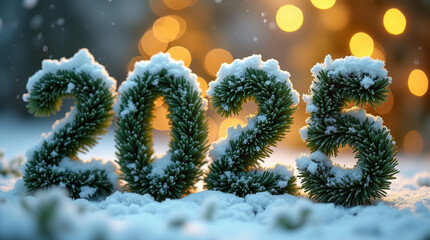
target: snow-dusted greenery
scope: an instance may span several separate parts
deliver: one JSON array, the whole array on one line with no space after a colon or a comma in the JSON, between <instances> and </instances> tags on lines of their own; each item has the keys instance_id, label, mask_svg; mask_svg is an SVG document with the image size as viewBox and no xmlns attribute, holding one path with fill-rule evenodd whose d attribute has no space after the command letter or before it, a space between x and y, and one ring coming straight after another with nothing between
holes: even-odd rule
<instances>
[{"instance_id":1,"label":"snow-dusted greenery","mask_svg":"<svg viewBox=\"0 0 430 240\"><path fill-rule=\"evenodd\" d=\"M348 57L333 61L328 54L323 64L316 64L312 70L314 78L308 95L304 95L303 99L307 104L306 111L311 114L306 126L299 131L311 151L311 155L302 155L296 160L303 188L314 200L349 206L369 203L373 199L384 197L397 170L396 145L387 128L382 125L382 119L368 114L359 107L343 110L347 103L351 101L362 107L367 104L374 107L386 101L390 81L382 61L365 58ZM201 97L201 91L195 75L179 61L172 60L168 54L160 53L152 57L150 61L139 61L119 90L119 97L115 109L118 116L118 127L115 137L118 161L126 190L142 194L149 193L157 202L169 198L179 198L193 191L196 183L203 175L202 168L207 150L208 125L204 117L207 101ZM23 179L29 192L56 186L67 188L72 198L91 198L111 193L118 183L114 164L96 160L87 162L77 161L76 153L85 151L97 143L97 136L106 132L113 114L113 104L116 94L116 83L86 49L82 49L72 58L58 61L46 60L42 62L42 68L29 79L24 97L30 112L44 117L59 110L63 97L75 97L77 104L63 119L55 123L52 132L45 135L40 143L27 152L27 161L22 165ZM295 193L297 188L292 168L279 164L271 168L260 168L261 161L272 153L271 148L286 135L293 120L292 115L299 101L297 92L293 89L289 73L281 70L276 60L262 61L259 54L222 66L207 92L216 111L223 116L240 113L242 104L249 100L256 101L258 108L258 116L249 116L247 126L228 129L228 136L219 140L212 145L209 156L212 160L204 180L206 188L242 196L265 191L274 194ZM163 96L169 111L171 133L170 150L160 158L154 156L151 123L153 119L154 101ZM353 169L344 169L332 163L329 157L337 155L338 147L351 146L359 160ZM10 170L4 159L0 159L0 174L9 174ZM420 178L421 185L428 185L428 178ZM286 223L285 228L293 227Z\"/></svg>"},{"instance_id":2,"label":"snow-dusted greenery","mask_svg":"<svg viewBox=\"0 0 430 240\"><path fill-rule=\"evenodd\" d=\"M213 191L204 191L191 194L180 199L168 200L161 202L156 201L148 194L142 195L124 192L116 192L101 201L90 201L83 199L72 200L57 190L51 190L28 196L23 195L20 179L16 182L0 178L0 239L49 239L68 240L72 239L87 240L101 239L112 240L122 240L131 239L138 240L167 239L171 240L208 239L242 240L257 239L271 240L288 239L319 239L323 240L344 239L378 239L382 240L405 239L428 239L430 235L430 188L411 183L412 179L400 175L385 199L369 206L341 207L330 204L314 203L305 198L288 195L274 195L264 192L238 197L232 194ZM428 169L429 164L421 165L415 164L409 170L408 174L422 170L424 166ZM410 187L399 187L406 184Z\"/></svg>"},{"instance_id":3,"label":"snow-dusted greenery","mask_svg":"<svg viewBox=\"0 0 430 240\"><path fill-rule=\"evenodd\" d=\"M72 59L50 60L43 60L42 69L35 73L29 80L27 84L28 93L24 95L24 100L28 102L27 106L30 112L38 116L48 116L60 109L63 97L74 97L77 105L67 114L65 118L56 122L53 127L53 131L43 137L40 143L26 153L27 161L22 168L25 185L30 192L55 186L67 188L72 198L88 198L110 194L114 189L116 182L115 168L113 164L95 160L86 163L76 160L77 153L86 151L97 143L97 136L105 134L113 115L113 105L115 97L116 81L109 76L103 66L95 62L93 56L85 49L81 49Z\"/></svg>"},{"instance_id":4,"label":"snow-dusted greenery","mask_svg":"<svg viewBox=\"0 0 430 240\"><path fill-rule=\"evenodd\" d=\"M205 179L206 189L215 190L243 196L253 193L266 191L273 194L279 194L288 193L293 194L297 191L296 180L291 169L279 164L269 169L261 169L259 165L264 158L270 155L272 147L285 136L293 120L292 115L295 110L293 106L298 103L298 94L292 87L288 72L281 71L277 61L273 59L263 62L260 55L254 55L241 60L236 60L230 64L223 64L217 75L216 81L210 83L210 87L207 93L211 97L213 108L223 116L240 113L242 104L249 100L254 100L258 106L258 115L248 118L247 126L241 128L239 124L235 130L232 126L228 131L228 136L213 144L209 154L213 161L209 167L209 171Z\"/></svg>"},{"instance_id":5,"label":"snow-dusted greenery","mask_svg":"<svg viewBox=\"0 0 430 240\"><path fill-rule=\"evenodd\" d=\"M370 200L383 197L390 186L390 180L395 179L397 161L395 157L397 148L387 128L382 125L382 119L365 113L363 109L356 107L346 110L342 109L351 101L363 108L367 104L374 107L383 103L386 99L389 91L388 86L391 82L391 78L387 76L387 72L382 61L372 59L368 57L363 58L349 57L332 61L329 54L325 59L324 64L316 64L312 70L314 78L311 86L309 95L304 95L303 99L307 104L306 110L312 115L307 121L308 125L300 130L303 140L307 142L307 146L313 154L307 155L301 155L297 160L297 165L302 181L302 187L312 199L323 202L329 202L346 206L368 204ZM337 155L340 146L350 146L356 154L357 162L353 169L344 169L339 166L334 165L328 157Z\"/></svg>"},{"instance_id":6,"label":"snow-dusted greenery","mask_svg":"<svg viewBox=\"0 0 430 240\"><path fill-rule=\"evenodd\" d=\"M189 193L194 189L194 185L202 175L201 167L205 163L204 159L208 148L207 144L208 128L204 113L206 102L200 95L200 90L196 75L191 73L189 69L185 67L182 61L175 61L167 54L160 53L151 57L151 61L143 61L136 63L134 71L130 73L127 79L119 89L119 100L115 107L118 116L116 136L116 142L118 161L122 171L121 178L126 181L126 189L132 192L143 194L150 193L158 202L168 198L178 198ZM169 112L168 116L171 126L171 132L170 149L167 154L159 159L154 157L151 122L153 119L154 101L161 96L165 99Z\"/></svg>"},{"instance_id":7,"label":"snow-dusted greenery","mask_svg":"<svg viewBox=\"0 0 430 240\"><path fill-rule=\"evenodd\" d=\"M6 176L17 176L17 177L21 176L21 172L20 169L21 165L24 160L22 157L17 157L10 160L5 159L4 154L4 150L2 149L0 149L0 177L1 175Z\"/></svg>"}]
</instances>

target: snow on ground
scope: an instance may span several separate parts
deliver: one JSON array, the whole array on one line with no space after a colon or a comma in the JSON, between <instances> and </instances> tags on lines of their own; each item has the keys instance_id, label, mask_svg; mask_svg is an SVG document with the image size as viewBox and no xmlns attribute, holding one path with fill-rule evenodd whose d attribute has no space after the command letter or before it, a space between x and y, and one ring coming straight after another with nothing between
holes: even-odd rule
<instances>
[{"instance_id":1,"label":"snow on ground","mask_svg":"<svg viewBox=\"0 0 430 240\"><path fill-rule=\"evenodd\" d=\"M305 197L298 197L287 195L274 196L265 192L246 196L242 198L220 192L204 191L195 193L178 200L167 200L163 202L156 202L148 195L117 192L102 200L70 200L59 190L53 190L30 196L20 196L23 192L21 178L13 186L14 180L1 179L2 191L0 191L0 239L49 239L44 237L55 239L225 239L284 239L290 237L297 239L369 239L423 239L430 237L430 187L417 187L414 189L392 190L384 200L375 201L372 205L347 208L326 204L314 203Z\"/></svg>"},{"instance_id":2,"label":"snow on ground","mask_svg":"<svg viewBox=\"0 0 430 240\"><path fill-rule=\"evenodd\" d=\"M374 201L371 205L348 208L312 202L305 194L298 196L285 195L275 196L263 192L240 198L230 194L210 191L201 191L177 200L155 201L148 195L117 192L104 199L94 199L90 201L83 199L71 200L59 189L27 196L21 178L0 175L0 239L110 239L114 240L127 239L260 239L270 240L292 238L297 240L305 239L430 239L430 189L428 185L430 177L430 167L429 156L412 157L398 154L399 172L385 198ZM5 158L9 160L36 144L42 132L50 131L50 123L33 121L31 127L17 121L11 121L0 117L0 131L11 137L8 139L0 138L0 145L5 151ZM114 150L113 131L112 129L90 153L80 156L84 158L101 157L114 160ZM264 164L266 168L278 162L295 166L295 158L303 151L278 148ZM167 134L161 134L154 140L157 153L161 153L167 150ZM337 163L353 166L352 156L346 154L335 159Z\"/></svg>"}]
</instances>

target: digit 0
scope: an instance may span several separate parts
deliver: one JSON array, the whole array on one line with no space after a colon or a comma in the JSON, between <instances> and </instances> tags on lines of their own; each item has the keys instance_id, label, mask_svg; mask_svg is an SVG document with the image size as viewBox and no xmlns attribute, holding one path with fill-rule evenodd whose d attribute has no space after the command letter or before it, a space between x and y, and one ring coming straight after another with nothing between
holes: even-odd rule
<instances>
[{"instance_id":1,"label":"digit 0","mask_svg":"<svg viewBox=\"0 0 430 240\"><path fill-rule=\"evenodd\" d=\"M121 178L126 181L126 189L132 192L143 194L149 194L159 201L169 198L179 198L183 195L189 193L193 190L195 182L203 175L201 169L208 148L207 144L208 128L204 113L206 102L200 95L201 91L198 84L196 75L184 66L183 62L179 62L172 59L166 54L160 53L152 57L150 61L141 61L136 64L134 71L130 73L127 79L119 89L119 100L116 105L118 127L115 138L117 150L118 162L122 170ZM167 154L159 159L154 158L151 121L153 120L154 101L160 96L164 96L169 112L168 116L171 124L171 132L170 149Z\"/></svg>"}]
</instances>

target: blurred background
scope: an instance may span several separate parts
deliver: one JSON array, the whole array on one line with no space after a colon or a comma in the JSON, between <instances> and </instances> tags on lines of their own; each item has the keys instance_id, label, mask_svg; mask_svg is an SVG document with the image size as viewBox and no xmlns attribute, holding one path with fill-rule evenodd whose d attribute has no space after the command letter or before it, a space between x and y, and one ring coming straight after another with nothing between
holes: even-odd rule
<instances>
[{"instance_id":1,"label":"blurred background","mask_svg":"<svg viewBox=\"0 0 430 240\"><path fill-rule=\"evenodd\" d=\"M400 152L408 156L430 156L430 96L428 88L428 79L430 72L430 0L366 0L362 1L332 0L241 0L237 1L227 0L100 0L90 1L82 0L64 1L42 0L1 0L0 8L0 146L9 157L25 153L28 147L36 144L42 132L47 132L55 120L63 117L73 104L73 99L65 100L61 112L49 118L37 118L29 114L22 99L28 78L40 69L42 59L69 58L81 48L87 48L118 82L118 87L126 78L128 72L133 70L135 61L148 59L157 52L169 52L173 58L183 60L199 78L203 91L207 90L207 83L215 79L216 73L222 63L257 53L262 55L264 60L271 58L278 60L282 69L290 72L294 87L300 94L307 93L312 79L310 70L315 63L322 62L328 53L334 58L341 58L349 55L364 56L384 60L393 82L388 100L379 109L366 108L370 114L381 116L397 142ZM210 130L210 142L226 135L226 129L235 124L246 124L246 116L255 113L257 106L249 101L240 115L227 119L218 115L210 107L207 113ZM294 119L291 131L278 146L307 153L298 131L304 125L307 117L304 103L300 103ZM154 128L154 138L164 139L160 151L167 149L169 127L163 100L156 101ZM103 154L107 151L113 157L114 150L113 129L106 138L107 143L99 152Z\"/></svg>"}]
</instances>

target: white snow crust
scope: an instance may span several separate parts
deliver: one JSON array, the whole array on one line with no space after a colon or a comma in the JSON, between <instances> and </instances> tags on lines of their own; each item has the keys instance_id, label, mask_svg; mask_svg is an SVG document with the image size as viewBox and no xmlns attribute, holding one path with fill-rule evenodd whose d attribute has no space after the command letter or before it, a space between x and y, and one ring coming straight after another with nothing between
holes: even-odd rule
<instances>
[{"instance_id":1,"label":"white snow crust","mask_svg":"<svg viewBox=\"0 0 430 240\"><path fill-rule=\"evenodd\" d=\"M218 71L216 80L210 83L207 93L208 96L213 97L214 89L228 76L233 75L239 78L243 78L246 70L248 68L256 69L265 71L270 76L274 76L276 82L283 82L291 89L294 105L297 105L299 101L299 95L297 91L293 89L292 83L290 79L290 75L288 72L280 70L278 62L274 59L270 59L266 61L262 61L262 55L253 55L242 59L236 59L230 64L225 63L221 65L221 69ZM230 148L230 141L237 140L242 133L248 131L253 132L257 130L256 125L257 122L267 122L267 116L263 115L251 115L247 117L247 125L243 127L239 125L228 128L227 133L227 137L219 139L211 145L209 152L210 158L214 161L220 160L220 157L225 154L226 150ZM280 172L281 166L276 166L273 168ZM285 169L292 177L292 172L285 168ZM244 139L244 144L248 143L249 139ZM266 85L271 84L271 81L266 81ZM255 137L249 134L248 138L253 138ZM228 105L223 108L228 111ZM260 151L258 145L255 150ZM235 164L232 160L228 163ZM285 179L291 178L289 177Z\"/></svg>"},{"instance_id":2,"label":"white snow crust","mask_svg":"<svg viewBox=\"0 0 430 240\"><path fill-rule=\"evenodd\" d=\"M367 77L365 77L360 81L360 85L362 86L366 89L367 89L375 83L372 79L366 76Z\"/></svg>"},{"instance_id":3,"label":"white snow crust","mask_svg":"<svg viewBox=\"0 0 430 240\"><path fill-rule=\"evenodd\" d=\"M38 214L47 207L54 209L48 221L47 229L54 239L78 239L82 240L100 238L111 240L135 239L140 240L165 239L174 240L197 239L255 240L260 239L270 240L285 239L317 239L379 239L383 240L402 239L424 239L429 236L430 214L430 187L421 187L419 191L409 189L389 192L387 197L369 206L362 206L347 208L331 204L313 203L305 197L297 197L286 194L282 195L271 195L266 192L247 195L244 199L231 194L212 191L205 191L192 194L181 199L156 202L151 196L117 192L103 200L91 201L83 199L71 200L61 191L55 189L32 196L21 195L20 189L21 179L8 191L0 191L0 239L42 239ZM12 184L8 181L0 181L1 184Z\"/></svg>"},{"instance_id":4,"label":"white snow crust","mask_svg":"<svg viewBox=\"0 0 430 240\"><path fill-rule=\"evenodd\" d=\"M341 75L346 76L352 73L356 74L358 78L361 78L360 84L363 88L368 89L378 80L388 78L391 84L391 77L387 76L388 72L384 67L384 62L380 60L375 60L369 57L364 57L360 58L352 56L348 56L344 58L333 60L331 56L327 55L325 58L324 63L317 63L311 70L314 80L311 85L311 89L312 89L317 90L319 81L317 77L320 71L324 70L328 71L328 75L335 78ZM353 116L358 119L362 124L366 118L371 122L375 130L379 130L384 128L382 118L378 116L374 116L366 113L366 111L357 107L353 107L349 109L343 110L340 114ZM309 94L303 94L302 98L306 105L306 112L309 113L317 112L318 108L313 103L313 91L311 90ZM306 125L300 129L300 134L303 141L306 141L308 129L312 122L309 118ZM328 134L336 132L336 128L333 126L328 126L324 134ZM352 133L357 131L352 128L348 128ZM388 133L387 139L391 140L392 136Z\"/></svg>"},{"instance_id":5,"label":"white snow crust","mask_svg":"<svg viewBox=\"0 0 430 240\"><path fill-rule=\"evenodd\" d=\"M105 160L106 159L93 158L89 160L85 161L79 160L72 160L68 157L64 157L57 166L52 166L52 169L56 171L61 172L68 170L75 172L83 172L89 170L97 169L104 170L108 177L109 182L116 186L117 184L118 176L116 172L117 168L113 162Z\"/></svg>"},{"instance_id":6,"label":"white snow crust","mask_svg":"<svg viewBox=\"0 0 430 240\"><path fill-rule=\"evenodd\" d=\"M416 174L414 178L415 182L420 186L425 186L430 187L430 172L420 172Z\"/></svg>"},{"instance_id":7,"label":"white snow crust","mask_svg":"<svg viewBox=\"0 0 430 240\"><path fill-rule=\"evenodd\" d=\"M328 186L333 186L337 183L340 184L344 184L343 180L347 180L348 178L354 180L359 180L363 177L362 174L362 169L359 165L351 169L343 168L338 165L333 163L325 154L320 151L317 151L311 154L301 154L296 160L296 164L298 169L302 171L308 171L312 174L315 174L317 170L319 165L326 166L331 168L330 172L334 176L328 179Z\"/></svg>"},{"instance_id":8,"label":"white snow crust","mask_svg":"<svg viewBox=\"0 0 430 240\"><path fill-rule=\"evenodd\" d=\"M171 160L172 154L169 150L167 153L159 157L155 156L154 161L151 165L152 166L152 170L149 176L162 176L167 168L167 167L173 163Z\"/></svg>"},{"instance_id":9,"label":"white snow crust","mask_svg":"<svg viewBox=\"0 0 430 240\"><path fill-rule=\"evenodd\" d=\"M55 73L59 70L72 70L79 73L84 72L96 79L102 79L111 92L116 96L116 80L109 76L104 66L103 66L96 62L90 52L86 49L80 49L71 59L62 58L60 61L56 60L44 60L42 63L42 69L36 72L27 82L27 89L28 93L23 96L24 101L28 98L35 83L39 81L46 73ZM109 177L110 182L116 186L117 182L117 176L115 173L116 169L115 166L110 163L102 164L103 160L91 160L86 163L79 161L73 161L69 159L64 159L60 163L60 165L55 167L58 171L63 171L67 168L73 171L80 171L86 169L100 168L105 170ZM66 113L64 119L56 120L52 127L52 132L46 133L42 133L42 138L40 139L38 144L26 151L26 159L30 159L35 152L40 150L44 141L52 141L54 134L69 123L73 122L76 115L78 113L76 107L71 107L70 111ZM71 93L75 87L74 83L69 83L66 92ZM21 171L25 174L27 166L25 162L21 167ZM54 156L59 154L53 151L52 156ZM87 188L87 193L89 193Z\"/></svg>"},{"instance_id":10,"label":"white snow crust","mask_svg":"<svg viewBox=\"0 0 430 240\"><path fill-rule=\"evenodd\" d=\"M367 89L371 84L368 78L372 78L370 79L373 83L373 79L384 79L388 78L391 84L391 77L387 77L388 71L384 67L384 62L380 60L376 60L369 57L360 57L348 56L344 58L337 59L333 61L331 55L327 55L324 60L324 63L317 63L311 70L312 75L316 80L320 71L324 70L328 71L328 75L334 78L341 76L339 75L347 76L353 73L357 74L356 78L357 77L362 77L363 81L362 86Z\"/></svg>"},{"instance_id":11,"label":"white snow crust","mask_svg":"<svg viewBox=\"0 0 430 240\"><path fill-rule=\"evenodd\" d=\"M274 76L276 82L284 82L291 89L294 105L297 105L299 102L299 94L293 87L292 83L290 79L290 73L281 70L278 62L274 59L270 59L266 61L262 61L262 56L254 54L254 55L247 57L243 59L238 59L234 60L232 64L223 63L220 69L217 73L217 77L216 80L209 83L209 88L207 91L207 96L212 97L214 93L214 89L222 82L224 78L228 76L233 75L239 78L243 78L245 72L247 68L251 68L265 71L270 76ZM270 85L270 80L269 83L265 82Z\"/></svg>"},{"instance_id":12,"label":"white snow crust","mask_svg":"<svg viewBox=\"0 0 430 240\"><path fill-rule=\"evenodd\" d=\"M53 60L47 59L42 61L42 68L33 75L29 79L26 86L28 93L23 95L23 100L26 101L31 93L33 87L35 83L39 81L45 74L50 73L55 73L59 70L73 70L78 73L83 72L87 73L95 79L102 79L103 81L113 94L116 90L116 80L109 76L107 71L104 66L100 64L95 61L93 56L87 48L80 49L71 59L62 58L58 61L59 60ZM68 87L68 92L72 87L70 84Z\"/></svg>"},{"instance_id":13,"label":"white snow crust","mask_svg":"<svg viewBox=\"0 0 430 240\"><path fill-rule=\"evenodd\" d=\"M429 154L417 158L398 153L399 173L384 198L374 201L369 206L345 207L313 202L302 191L299 197L288 195L271 195L266 192L248 195L243 198L230 194L213 191L200 191L176 200L155 201L151 196L118 191L104 199L82 199L72 200L57 190L31 195L27 194L23 179L11 176L0 176L0 239L41 239L40 222L37 217L43 206L54 206L53 201L58 203L58 208L52 213L52 218L47 225L55 240L72 239L87 240L102 238L109 240L142 239L148 240L163 239L173 240L200 239L250 240L311 239L331 240L336 239L375 239L382 240L405 239L424 239L430 235L430 187L419 184L418 179L426 179L430 174ZM302 150L287 149L279 147L263 165L268 166L282 163L294 165L293 160ZM24 139L37 139L37 135L32 137L25 128L17 128L15 135L2 143L7 153ZM106 152L110 152L106 159L114 158L114 149L109 148L114 142L112 136L112 141L101 142ZM345 156L339 155L335 160L341 163L353 160L353 154ZM286 220L294 229L287 228L282 224ZM84 186L83 193L90 193L91 189ZM0 129L4 131L9 125L0 125ZM24 200L28 207L23 207ZM325 156L314 156L319 159ZM159 140L155 145L162 144Z\"/></svg>"},{"instance_id":14,"label":"white snow crust","mask_svg":"<svg viewBox=\"0 0 430 240\"><path fill-rule=\"evenodd\" d=\"M230 141L232 141L237 140L242 133L248 130L256 129L255 125L257 121L261 121L262 119L263 118L258 119L255 115L249 115L247 118L247 125L243 127L239 124L235 126L229 127L227 130L227 136L224 138L220 138L215 142L213 142L210 148L209 153L210 158L214 161L215 161L219 160L222 155L224 155L227 149L230 148Z\"/></svg>"},{"instance_id":15,"label":"white snow crust","mask_svg":"<svg viewBox=\"0 0 430 240\"><path fill-rule=\"evenodd\" d=\"M152 75L156 75L163 69L167 70L167 76L182 77L189 83L192 88L200 94L202 91L200 87L200 84L197 80L196 74L192 73L190 69L185 66L183 61L177 61L170 57L170 53L160 53L159 54L153 55L149 61L147 60L139 61L135 63L135 67L133 71L128 73L127 79L121 85L118 90L119 94L126 92L130 89L136 86L138 84L133 80L138 76L143 76L145 72L147 72ZM115 112L118 114L122 100L120 97L114 107ZM203 102L202 107L205 111L207 108L207 99L202 98ZM152 84L157 86L158 82L156 77Z\"/></svg>"}]
</instances>

